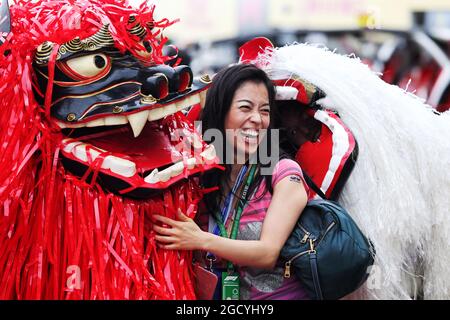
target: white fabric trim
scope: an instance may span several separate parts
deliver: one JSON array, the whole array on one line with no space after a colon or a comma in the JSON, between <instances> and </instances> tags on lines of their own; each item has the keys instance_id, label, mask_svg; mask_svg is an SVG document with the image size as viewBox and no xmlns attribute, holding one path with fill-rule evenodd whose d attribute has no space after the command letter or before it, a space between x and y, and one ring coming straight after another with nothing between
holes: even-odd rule
<instances>
[{"instance_id":1,"label":"white fabric trim","mask_svg":"<svg viewBox=\"0 0 450 320\"><path fill-rule=\"evenodd\" d=\"M319 110L315 113L314 118L321 122L331 130L332 132L333 147L332 148L332 156L329 163L327 172L322 182L321 189L325 194L330 186L342 161L348 150L350 144L347 133L344 127L334 118L330 117L328 113L322 110Z\"/></svg>"},{"instance_id":2,"label":"white fabric trim","mask_svg":"<svg viewBox=\"0 0 450 320\"><path fill-rule=\"evenodd\" d=\"M298 89L288 86L276 86L276 100L296 100L298 93Z\"/></svg>"}]
</instances>

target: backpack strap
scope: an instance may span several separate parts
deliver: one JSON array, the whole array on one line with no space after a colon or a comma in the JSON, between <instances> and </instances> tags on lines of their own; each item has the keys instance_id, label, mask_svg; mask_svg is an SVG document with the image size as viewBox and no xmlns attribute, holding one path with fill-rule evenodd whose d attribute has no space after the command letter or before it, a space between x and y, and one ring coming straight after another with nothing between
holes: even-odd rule
<instances>
[{"instance_id":1,"label":"backpack strap","mask_svg":"<svg viewBox=\"0 0 450 320\"><path fill-rule=\"evenodd\" d=\"M309 254L311 270L316 297L317 300L324 300L320 284L318 271L317 262L317 253L313 252Z\"/></svg>"},{"instance_id":2,"label":"backpack strap","mask_svg":"<svg viewBox=\"0 0 450 320\"><path fill-rule=\"evenodd\" d=\"M314 190L313 191L323 199L325 200L329 200L323 192L313 181L306 173L307 172L303 171L303 175L305 179L305 181L310 188Z\"/></svg>"},{"instance_id":3,"label":"backpack strap","mask_svg":"<svg viewBox=\"0 0 450 320\"><path fill-rule=\"evenodd\" d=\"M313 280L314 288L316 295L316 299L319 300L323 300L323 296L320 283L317 264L317 255L315 252L311 252L309 255L311 271ZM324 193L322 191L304 171L303 173L304 177L307 184L310 187L324 200L328 200Z\"/></svg>"}]
</instances>

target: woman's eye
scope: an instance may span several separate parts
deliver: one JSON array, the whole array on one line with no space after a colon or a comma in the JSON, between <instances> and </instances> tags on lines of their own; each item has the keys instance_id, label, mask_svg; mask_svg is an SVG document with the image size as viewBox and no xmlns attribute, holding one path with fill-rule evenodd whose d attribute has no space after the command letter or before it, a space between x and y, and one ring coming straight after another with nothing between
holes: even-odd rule
<instances>
[{"instance_id":1,"label":"woman's eye","mask_svg":"<svg viewBox=\"0 0 450 320\"><path fill-rule=\"evenodd\" d=\"M270 109L268 108L263 108L265 109L261 109L261 112L266 113L270 113Z\"/></svg>"},{"instance_id":2,"label":"woman's eye","mask_svg":"<svg viewBox=\"0 0 450 320\"><path fill-rule=\"evenodd\" d=\"M247 105L242 105L238 108L242 109L247 110L251 109L251 107Z\"/></svg>"},{"instance_id":3,"label":"woman's eye","mask_svg":"<svg viewBox=\"0 0 450 320\"><path fill-rule=\"evenodd\" d=\"M110 58L106 55L101 53L96 53L98 54L93 54L82 56L77 57L61 62L59 66L67 75L76 80L87 78L91 78L96 76L103 72L106 68L111 66L111 62Z\"/></svg>"}]
</instances>

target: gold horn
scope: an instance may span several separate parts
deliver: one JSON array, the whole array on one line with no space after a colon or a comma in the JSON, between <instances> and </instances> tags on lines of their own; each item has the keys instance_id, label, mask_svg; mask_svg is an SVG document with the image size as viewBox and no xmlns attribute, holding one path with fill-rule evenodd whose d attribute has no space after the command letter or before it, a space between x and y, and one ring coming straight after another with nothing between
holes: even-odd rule
<instances>
[{"instance_id":1,"label":"gold horn","mask_svg":"<svg viewBox=\"0 0 450 320\"><path fill-rule=\"evenodd\" d=\"M147 33L140 23L135 23L136 21L136 17L134 16L130 16L128 22L128 26L129 24L131 28L127 30L130 34L138 36L141 41L147 34Z\"/></svg>"},{"instance_id":2,"label":"gold horn","mask_svg":"<svg viewBox=\"0 0 450 320\"><path fill-rule=\"evenodd\" d=\"M105 47L110 46L114 46L114 40L110 32L109 31L109 24L105 24L99 31L90 37L83 40L82 41L83 45L83 49L88 51L92 51Z\"/></svg>"},{"instance_id":3,"label":"gold horn","mask_svg":"<svg viewBox=\"0 0 450 320\"><path fill-rule=\"evenodd\" d=\"M55 44L49 41L45 41L45 42L38 46L35 57L35 60L37 64L46 64L48 61L52 52L54 45Z\"/></svg>"},{"instance_id":4,"label":"gold horn","mask_svg":"<svg viewBox=\"0 0 450 320\"><path fill-rule=\"evenodd\" d=\"M77 37L61 45L58 51L59 54L62 55L68 53L68 52L71 53L77 52L83 50L83 45L79 37Z\"/></svg>"},{"instance_id":5,"label":"gold horn","mask_svg":"<svg viewBox=\"0 0 450 320\"><path fill-rule=\"evenodd\" d=\"M94 51L103 48L103 47L114 46L114 40L109 30L109 24L105 24L99 31L90 37L83 40L77 37L61 45L58 50L57 57L57 61L64 55L68 53L74 53L82 51ZM54 46L53 42L46 41L39 46L35 56L35 60L37 64L47 64Z\"/></svg>"}]
</instances>

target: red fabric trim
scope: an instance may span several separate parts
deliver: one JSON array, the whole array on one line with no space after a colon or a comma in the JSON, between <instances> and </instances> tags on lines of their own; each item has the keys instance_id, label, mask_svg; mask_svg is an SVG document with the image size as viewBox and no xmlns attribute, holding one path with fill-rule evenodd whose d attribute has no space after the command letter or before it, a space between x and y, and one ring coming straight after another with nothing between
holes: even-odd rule
<instances>
[{"instance_id":1,"label":"red fabric trim","mask_svg":"<svg viewBox=\"0 0 450 320\"><path fill-rule=\"evenodd\" d=\"M333 147L332 134L331 130L326 125L322 124L322 132L318 142L315 143L307 142L301 146L297 153L296 158L300 165L308 174L317 186L321 187L324 179L329 168L329 164L331 160ZM349 129L335 113L328 112L329 116L335 119L346 130L349 140L349 148L343 156L330 185L327 190L324 190L326 196L330 196L341 176L344 165L348 161L351 154L355 148L355 138ZM314 191L310 188L310 194L315 195Z\"/></svg>"}]
</instances>

